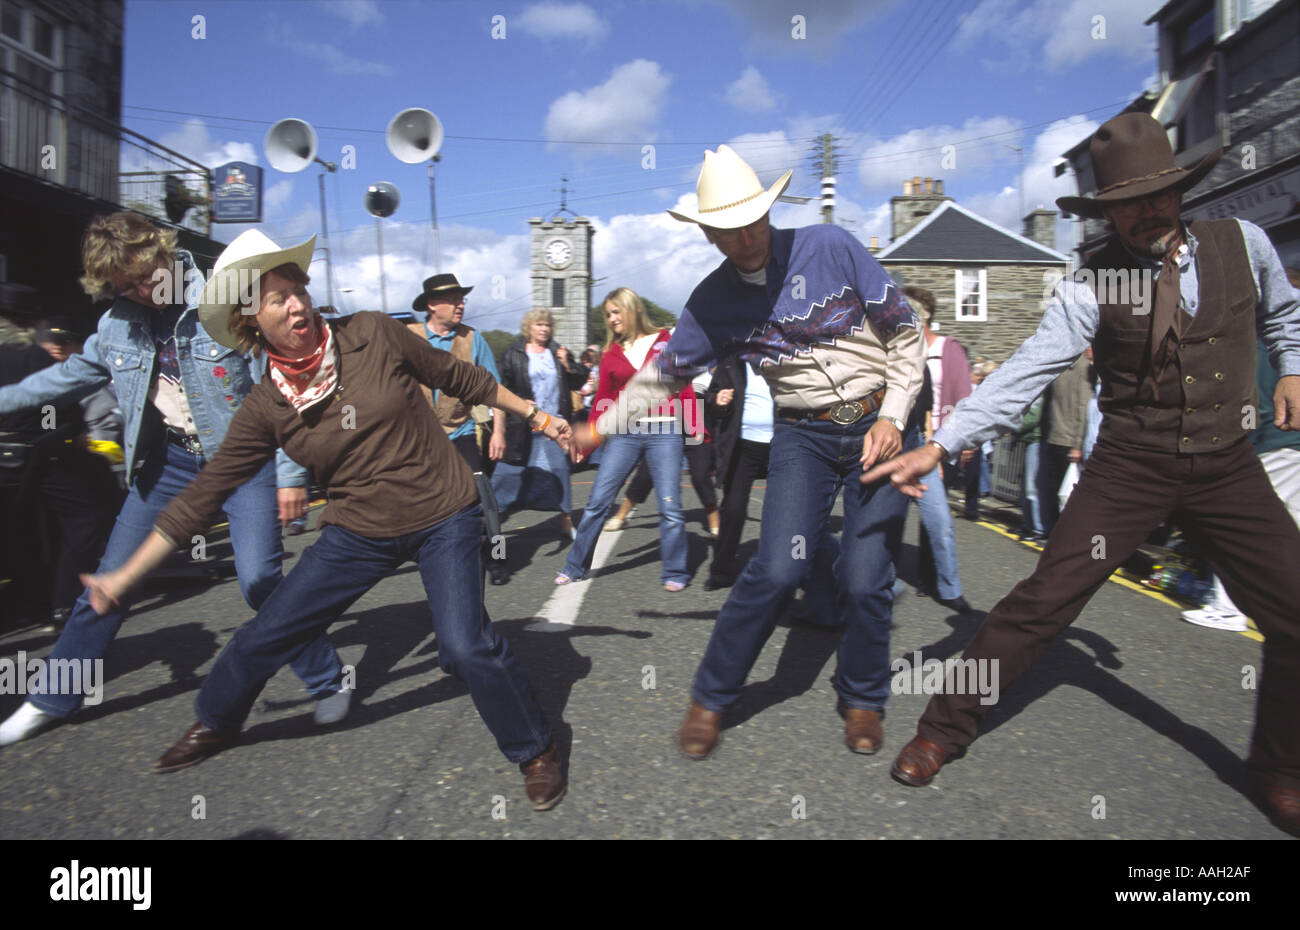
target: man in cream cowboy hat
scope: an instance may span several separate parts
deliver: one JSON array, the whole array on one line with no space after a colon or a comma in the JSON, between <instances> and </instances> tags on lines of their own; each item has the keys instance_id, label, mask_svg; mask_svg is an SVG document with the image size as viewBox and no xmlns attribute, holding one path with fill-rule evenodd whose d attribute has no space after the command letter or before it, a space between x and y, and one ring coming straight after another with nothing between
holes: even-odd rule
<instances>
[{"instance_id":1,"label":"man in cream cowboy hat","mask_svg":"<svg viewBox=\"0 0 1300 930\"><path fill-rule=\"evenodd\" d=\"M1283 830L1300 835L1300 558L1300 531L1275 493L1247 438L1254 425L1256 332L1280 375L1273 400L1277 427L1300 430L1300 305L1272 245L1258 227L1240 220L1182 222L1181 194L1208 173L1220 153L1213 153L1189 170L1178 167L1163 127L1147 114L1125 113L1100 126L1089 146L1099 189L1095 196L1059 198L1063 210L1109 220L1115 235L1079 272L1058 284L1035 335L955 409L929 444L868 472L866 481L888 475L906 494L918 495L918 481L935 463L1008 429L1048 383L1091 344L1102 385L1100 440L1032 575L993 608L962 657L998 669L1002 693L1077 616L1108 575L1171 514L1214 564L1230 595L1256 622L1265 640L1254 737L1247 766L1266 810ZM928 785L944 762L971 742L988 707L976 693L932 696L914 739L894 762L893 777L911 786ZM1142 297L1154 276L1154 307Z\"/></svg>"},{"instance_id":2,"label":"man in cream cowboy hat","mask_svg":"<svg viewBox=\"0 0 1300 930\"><path fill-rule=\"evenodd\" d=\"M903 449L905 422L922 384L924 357L918 319L889 276L857 239L839 227L821 224L792 230L771 228L767 211L790 182L790 170L765 189L749 165L726 145L706 153L697 188L698 207L668 211L675 219L695 223L727 259L695 289L655 370L631 382L624 402L597 418L596 436L621 428L620 413L635 413L672 393L719 358L733 356L753 365L768 380L776 407L759 551L744 568L718 618L692 688L692 702L677 738L684 753L697 760L708 756L718 741L724 712L737 700L754 661L801 582L821 596L836 591L845 627L834 684L845 721L845 742L855 753L874 754L883 740L882 719L890 682L891 585L905 517L906 498L884 482L869 487L856 480L864 467L894 456ZM842 571L837 580L824 546L831 509L840 486L845 487Z\"/></svg>"}]
</instances>

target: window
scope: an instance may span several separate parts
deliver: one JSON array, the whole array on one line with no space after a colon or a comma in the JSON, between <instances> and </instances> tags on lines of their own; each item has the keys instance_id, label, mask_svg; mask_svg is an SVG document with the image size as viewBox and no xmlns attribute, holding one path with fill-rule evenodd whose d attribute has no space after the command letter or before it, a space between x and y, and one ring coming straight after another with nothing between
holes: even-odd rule
<instances>
[{"instance_id":1,"label":"window","mask_svg":"<svg viewBox=\"0 0 1300 930\"><path fill-rule=\"evenodd\" d=\"M556 308L562 308L566 306L565 299L565 278L552 278L552 297L550 306Z\"/></svg>"},{"instance_id":2,"label":"window","mask_svg":"<svg viewBox=\"0 0 1300 930\"><path fill-rule=\"evenodd\" d=\"M980 322L987 320L987 269L965 271L955 270L955 304L956 310L955 319L959 321Z\"/></svg>"}]
</instances>

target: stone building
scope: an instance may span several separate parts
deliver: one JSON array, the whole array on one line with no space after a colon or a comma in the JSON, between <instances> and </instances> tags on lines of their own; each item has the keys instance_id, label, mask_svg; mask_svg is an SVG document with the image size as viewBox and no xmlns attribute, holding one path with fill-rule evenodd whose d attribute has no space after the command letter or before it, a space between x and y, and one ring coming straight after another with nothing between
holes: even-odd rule
<instances>
[{"instance_id":1,"label":"stone building","mask_svg":"<svg viewBox=\"0 0 1300 930\"><path fill-rule=\"evenodd\" d=\"M557 215L547 219L537 217L530 219L531 235L530 263L532 284L532 308L550 308L555 321L552 338L559 344L569 347L577 356L588 343L588 309L591 305L592 271L592 241L594 230L589 219L582 217L565 218Z\"/></svg>"},{"instance_id":2,"label":"stone building","mask_svg":"<svg viewBox=\"0 0 1300 930\"><path fill-rule=\"evenodd\" d=\"M130 206L177 230L182 247L194 253L201 266L210 267L221 248L199 224L168 224L163 206L168 176L206 200L209 179L206 167L121 128L124 0L0 0L0 280L36 287L43 305L93 320L92 305L77 283L81 268L80 239L91 216Z\"/></svg>"},{"instance_id":3,"label":"stone building","mask_svg":"<svg viewBox=\"0 0 1300 930\"><path fill-rule=\"evenodd\" d=\"M966 209L942 194L941 182L915 179L905 184L903 196L891 199L894 223L892 244L877 252L875 256L900 285L923 286L935 295L936 307L932 325L945 336L954 336L965 346L971 358L981 356L999 363L1006 360L1037 328L1050 287L1067 269L1069 258L1054 249L1056 211L1038 208L1025 218L1025 235L1018 235Z\"/></svg>"},{"instance_id":4,"label":"stone building","mask_svg":"<svg viewBox=\"0 0 1300 930\"><path fill-rule=\"evenodd\" d=\"M1300 265L1300 0L1170 0L1146 22L1157 26L1159 86L1131 103L1123 112L1148 112L1166 127L1180 166L1189 167L1220 146L1225 152L1212 172L1185 197L1183 212L1188 219L1239 217L1265 228L1286 265ZM1064 156L1074 171L1079 192L1086 195L1096 190L1088 153L1088 139L1083 139ZM1080 221L1078 248L1081 259L1099 247L1108 235L1103 221Z\"/></svg>"}]
</instances>

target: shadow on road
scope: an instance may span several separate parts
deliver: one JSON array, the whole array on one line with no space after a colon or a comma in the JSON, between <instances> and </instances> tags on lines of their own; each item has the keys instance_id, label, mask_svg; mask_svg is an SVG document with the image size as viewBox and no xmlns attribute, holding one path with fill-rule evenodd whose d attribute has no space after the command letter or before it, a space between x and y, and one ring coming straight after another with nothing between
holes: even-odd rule
<instances>
[{"instance_id":1,"label":"shadow on road","mask_svg":"<svg viewBox=\"0 0 1300 930\"><path fill-rule=\"evenodd\" d=\"M982 722L978 735L989 733L1008 722L1035 701L1063 685L1084 689L1200 759L1224 784L1251 800L1253 796L1243 760L1206 730L1186 722L1152 698L1108 672L1123 667L1118 647L1101 635L1076 625L1067 629L1001 697ZM965 616L953 615L947 619L953 633L921 649L922 661L933 658L941 661L951 656L960 656L984 619L984 613L976 612ZM911 654L903 657L911 662Z\"/></svg>"}]
</instances>

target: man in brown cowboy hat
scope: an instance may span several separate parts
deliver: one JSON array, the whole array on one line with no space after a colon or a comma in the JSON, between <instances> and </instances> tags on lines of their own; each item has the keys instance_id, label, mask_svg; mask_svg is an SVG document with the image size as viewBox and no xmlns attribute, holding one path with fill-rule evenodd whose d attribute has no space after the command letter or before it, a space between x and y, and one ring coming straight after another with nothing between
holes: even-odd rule
<instances>
[{"instance_id":1,"label":"man in brown cowboy hat","mask_svg":"<svg viewBox=\"0 0 1300 930\"><path fill-rule=\"evenodd\" d=\"M425 321L408 324L408 328L436 348L449 352L456 358L484 368L500 383L500 377L492 351L480 333L462 323L467 297L474 286L462 286L454 274L444 272L425 279L421 292L412 300L412 310ZM489 408L465 406L459 399L441 393L435 398L432 391L425 387L425 394L433 405L447 435L471 469L484 511L487 541L484 561L494 585L505 584L508 579L504 560L494 558L495 541L501 538L499 510L488 476L477 432L477 423L488 421ZM489 461L500 461L505 451L505 415L498 412L493 418L487 453Z\"/></svg>"},{"instance_id":2,"label":"man in brown cowboy hat","mask_svg":"<svg viewBox=\"0 0 1300 930\"><path fill-rule=\"evenodd\" d=\"M1254 737L1247 765L1265 808L1280 828L1300 836L1300 530L1281 504L1247 439L1255 408L1255 347L1257 330L1281 376L1273 400L1279 429L1300 429L1300 306L1274 249L1258 226L1239 220L1181 222L1181 194L1207 174L1220 153L1209 155L1189 171L1177 167L1163 127L1148 115L1128 112L1103 124L1090 141L1099 192L1093 197L1064 197L1056 202L1066 211L1109 220L1115 235L1081 270L1058 283L1036 334L957 408L929 444L868 471L866 481L889 474L897 487L916 497L920 479L939 461L1011 427L1045 385L1092 344L1104 417L1094 454L1051 535L1035 570L990 612L962 657L998 669L1003 692L1075 618L1113 570L1170 515L1215 566L1232 597L1254 618L1265 640ZM899 755L890 774L910 786L928 785L946 759L972 742L987 708L976 694L935 693L918 725L918 735ZM1143 297L1155 278L1154 310Z\"/></svg>"}]
</instances>

